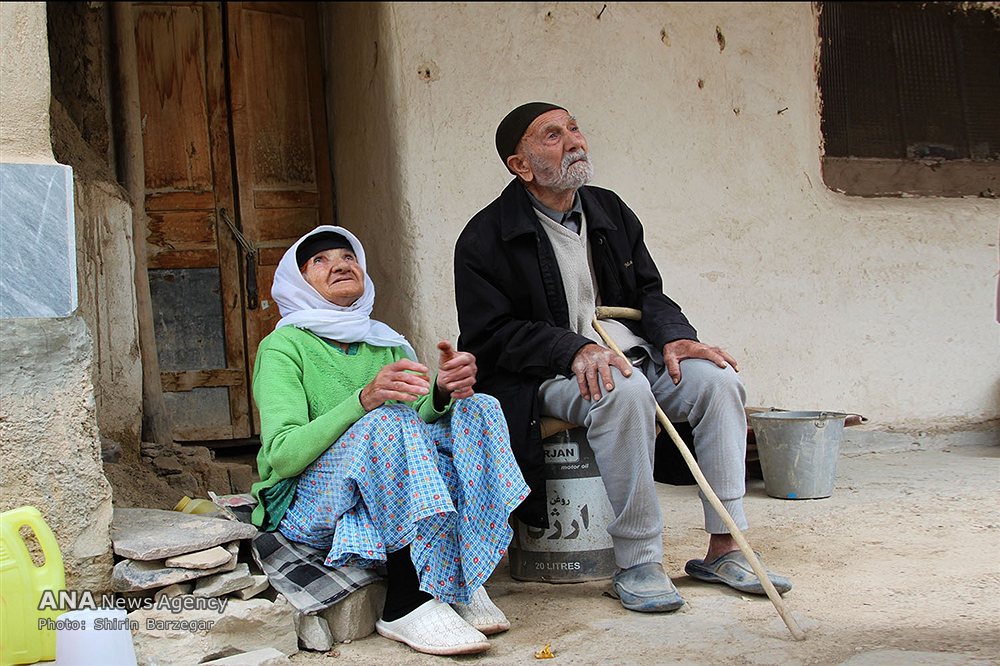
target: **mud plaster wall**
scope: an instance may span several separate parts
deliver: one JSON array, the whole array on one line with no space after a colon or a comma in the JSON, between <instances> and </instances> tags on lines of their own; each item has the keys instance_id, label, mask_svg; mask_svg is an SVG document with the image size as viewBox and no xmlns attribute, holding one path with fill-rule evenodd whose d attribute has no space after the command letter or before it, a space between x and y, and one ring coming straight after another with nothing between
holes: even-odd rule
<instances>
[{"instance_id":1,"label":"mud plaster wall","mask_svg":"<svg viewBox=\"0 0 1000 666\"><path fill-rule=\"evenodd\" d=\"M50 87L47 48L45 3L39 2L1 3L0 6L0 109L0 161L9 162L52 163L53 159L49 137L49 91Z\"/></svg>"},{"instance_id":2,"label":"mud plaster wall","mask_svg":"<svg viewBox=\"0 0 1000 666\"><path fill-rule=\"evenodd\" d=\"M1000 350L995 319L998 201L972 198L857 199L833 193L824 186L820 171L821 137L815 66L817 55L816 17L808 3L393 3L327 6L338 218L365 240L379 287L379 310L389 322L403 325L423 358L432 358L436 338L457 336L452 280L452 247L468 218L497 195L509 179L492 146L497 121L516 104L537 99L560 102L577 115L587 135L596 169L595 184L615 189L644 221L647 243L660 268L668 293L681 304L705 341L725 347L739 359L750 404L797 409L839 409L865 413L875 427L906 430L964 426L1000 417Z\"/></svg>"},{"instance_id":3,"label":"mud plaster wall","mask_svg":"<svg viewBox=\"0 0 1000 666\"><path fill-rule=\"evenodd\" d=\"M128 195L116 181L110 141L107 30L107 13L105 3L51 3L48 7L49 52L52 75L51 123L53 152L58 162L73 166L77 245L79 315L85 319L94 341L93 381L99 430L106 448L116 443L137 458L140 440L142 384L135 299L132 209Z\"/></svg>"},{"instance_id":4,"label":"mud plaster wall","mask_svg":"<svg viewBox=\"0 0 1000 666\"><path fill-rule=\"evenodd\" d=\"M327 107L335 130L331 131L337 207L336 222L357 233L369 256L368 272L376 288L375 317L385 321L411 339L422 322L420 314L411 307L420 284L411 277L418 267L412 264L417 251L414 243L419 231L401 191L403 184L403 139L400 135L396 68L399 60L386 8L378 3L330 3L323 7L325 43L328 76Z\"/></svg>"},{"instance_id":5,"label":"mud plaster wall","mask_svg":"<svg viewBox=\"0 0 1000 666\"><path fill-rule=\"evenodd\" d=\"M138 455L141 423L142 376L139 349L133 274L134 260L132 249L132 208L115 183L84 179L74 176L74 198L77 228L77 258L79 297L79 314L86 322L93 337L94 347L93 381L99 430L102 438Z\"/></svg>"}]
</instances>

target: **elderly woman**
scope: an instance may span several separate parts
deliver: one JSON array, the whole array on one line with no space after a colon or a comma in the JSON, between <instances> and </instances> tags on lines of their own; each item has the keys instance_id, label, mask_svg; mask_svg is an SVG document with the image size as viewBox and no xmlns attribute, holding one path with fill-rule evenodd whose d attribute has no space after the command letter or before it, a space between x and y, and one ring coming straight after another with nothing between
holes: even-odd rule
<instances>
[{"instance_id":1,"label":"elderly woman","mask_svg":"<svg viewBox=\"0 0 1000 666\"><path fill-rule=\"evenodd\" d=\"M512 535L507 518L529 492L511 452L505 418L493 397L473 393L476 371L475 357L441 341L438 371L433 379L404 337L385 324L371 319L375 290L367 273L364 251L356 236L341 227L319 226L296 242L279 261L271 292L283 317L259 346L253 374L253 395L260 413L262 446L257 459L261 481L251 489L259 502L252 521L264 530L278 530L291 540L327 550L326 565L387 566L387 596L377 632L421 652L444 655L476 653L490 648L485 635L507 630L510 624L482 586L506 551Z\"/></svg>"}]
</instances>

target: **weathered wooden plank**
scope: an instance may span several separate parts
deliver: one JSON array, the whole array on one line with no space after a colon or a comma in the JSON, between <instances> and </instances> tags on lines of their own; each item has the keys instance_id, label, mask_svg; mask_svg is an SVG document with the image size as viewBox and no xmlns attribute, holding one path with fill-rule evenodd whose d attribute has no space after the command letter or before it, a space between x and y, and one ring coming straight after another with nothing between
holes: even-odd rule
<instances>
[{"instance_id":1,"label":"weathered wooden plank","mask_svg":"<svg viewBox=\"0 0 1000 666\"><path fill-rule=\"evenodd\" d=\"M276 264L266 264L262 261L257 273L259 283L258 288L263 304L266 300L267 307L262 307L260 312L257 317L261 330L269 333L274 330L275 326L281 317L278 307L274 302L271 296L270 291L276 269Z\"/></svg>"},{"instance_id":2,"label":"weathered wooden plank","mask_svg":"<svg viewBox=\"0 0 1000 666\"><path fill-rule=\"evenodd\" d=\"M208 211L148 212L148 228L147 241L149 251L154 254L177 249L210 249L216 247L215 214L210 208Z\"/></svg>"},{"instance_id":3,"label":"weathered wooden plank","mask_svg":"<svg viewBox=\"0 0 1000 666\"><path fill-rule=\"evenodd\" d=\"M270 189L284 189L290 185L315 183L316 177L313 129L309 99L307 50L303 47L308 43L305 13L287 14L256 3L244 3L240 18L240 26L245 37L244 44L249 43L254 47L244 50L246 73L252 75L252 86L269 91L268 95L260 95L246 108L252 135L245 147L250 153L251 173L255 186Z\"/></svg>"},{"instance_id":4,"label":"weathered wooden plank","mask_svg":"<svg viewBox=\"0 0 1000 666\"><path fill-rule=\"evenodd\" d=\"M147 192L145 199L145 204L147 211L210 210L215 210L215 194L211 191L184 191L164 192Z\"/></svg>"},{"instance_id":5,"label":"weathered wooden plank","mask_svg":"<svg viewBox=\"0 0 1000 666\"><path fill-rule=\"evenodd\" d=\"M244 316L241 281L241 252L233 235L221 218L216 217L220 272L220 283L227 367L242 373L242 381L229 387L229 401L232 430L230 437L248 437L253 433L250 412L249 377L246 366ZM223 30L221 5L207 2L205 30L209 61L214 65L207 69L207 95L209 126L214 174L213 186L218 208L225 208L232 217L237 207L233 189L233 164L231 158L230 117L226 88L223 45L227 37Z\"/></svg>"},{"instance_id":6,"label":"weathered wooden plank","mask_svg":"<svg viewBox=\"0 0 1000 666\"><path fill-rule=\"evenodd\" d=\"M140 103L142 108L145 184L147 191L168 188L176 190L205 191L211 189L212 175L208 130L204 72L205 61L202 7L198 5L137 5L134 9ZM147 131L151 127L156 127L157 131Z\"/></svg>"},{"instance_id":7,"label":"weathered wooden plank","mask_svg":"<svg viewBox=\"0 0 1000 666\"><path fill-rule=\"evenodd\" d=\"M315 208L319 203L319 194L314 190L291 189L267 190L259 189L254 191L254 205L258 208Z\"/></svg>"},{"instance_id":8,"label":"weathered wooden plank","mask_svg":"<svg viewBox=\"0 0 1000 666\"><path fill-rule=\"evenodd\" d=\"M290 245L279 244L273 247L261 247L259 250L259 262L261 266L277 266L284 253Z\"/></svg>"},{"instance_id":9,"label":"weathered wooden plank","mask_svg":"<svg viewBox=\"0 0 1000 666\"><path fill-rule=\"evenodd\" d=\"M320 222L319 212L317 208L258 208L256 212L257 232L257 242L260 247L271 247L280 246L286 249L296 240L310 230L316 227Z\"/></svg>"},{"instance_id":10,"label":"weathered wooden plank","mask_svg":"<svg viewBox=\"0 0 1000 666\"><path fill-rule=\"evenodd\" d=\"M241 385L245 380L243 368L222 368L216 369L176 372L161 372L161 380L163 391L174 392L190 391L196 388L215 387L229 387Z\"/></svg>"},{"instance_id":11,"label":"weathered wooden plank","mask_svg":"<svg viewBox=\"0 0 1000 666\"><path fill-rule=\"evenodd\" d=\"M219 256L216 248L197 250L172 250L148 255L147 264L148 269L203 268L210 268L217 267L219 263Z\"/></svg>"},{"instance_id":12,"label":"weathered wooden plank","mask_svg":"<svg viewBox=\"0 0 1000 666\"><path fill-rule=\"evenodd\" d=\"M228 426L206 426L202 427L178 427L174 429L174 438L178 441L195 441L228 440L234 438L233 428Z\"/></svg>"}]
</instances>

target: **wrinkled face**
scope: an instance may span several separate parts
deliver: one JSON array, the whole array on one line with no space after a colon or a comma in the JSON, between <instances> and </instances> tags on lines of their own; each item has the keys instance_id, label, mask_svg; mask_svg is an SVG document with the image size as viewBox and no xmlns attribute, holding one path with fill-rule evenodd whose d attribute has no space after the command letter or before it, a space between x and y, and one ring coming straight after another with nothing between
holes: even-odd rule
<instances>
[{"instance_id":1,"label":"wrinkled face","mask_svg":"<svg viewBox=\"0 0 1000 666\"><path fill-rule=\"evenodd\" d=\"M364 292L364 273L353 251L345 248L336 248L322 251L312 256L300 269L305 280L325 299L338 306L347 307L353 304Z\"/></svg>"},{"instance_id":2,"label":"wrinkled face","mask_svg":"<svg viewBox=\"0 0 1000 666\"><path fill-rule=\"evenodd\" d=\"M587 152L588 144L574 117L564 110L559 109L544 113L534 120L522 138L521 147L531 174L530 178L539 186L558 191L575 190L589 182L593 175L593 169Z\"/></svg>"}]
</instances>

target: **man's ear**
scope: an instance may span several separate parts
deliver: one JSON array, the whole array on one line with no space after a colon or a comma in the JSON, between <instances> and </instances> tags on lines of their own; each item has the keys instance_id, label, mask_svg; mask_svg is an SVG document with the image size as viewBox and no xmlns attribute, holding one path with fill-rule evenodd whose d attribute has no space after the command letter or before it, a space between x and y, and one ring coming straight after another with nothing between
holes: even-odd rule
<instances>
[{"instance_id":1,"label":"man's ear","mask_svg":"<svg viewBox=\"0 0 1000 666\"><path fill-rule=\"evenodd\" d=\"M533 179L533 172L527 159L521 153L516 153L507 158L506 163L509 170L516 176L520 178L525 182L531 182Z\"/></svg>"}]
</instances>

